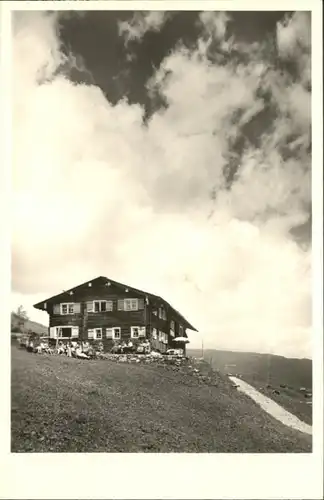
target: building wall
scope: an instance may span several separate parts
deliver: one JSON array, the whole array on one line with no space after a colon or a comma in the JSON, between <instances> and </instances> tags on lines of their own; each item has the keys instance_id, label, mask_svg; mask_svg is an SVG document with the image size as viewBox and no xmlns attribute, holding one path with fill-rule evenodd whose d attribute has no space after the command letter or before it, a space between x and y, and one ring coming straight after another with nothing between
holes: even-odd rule
<instances>
[{"instance_id":1,"label":"building wall","mask_svg":"<svg viewBox=\"0 0 324 500\"><path fill-rule=\"evenodd\" d=\"M58 304L52 303L46 304L46 309L50 317L49 327L60 326L79 326L79 340L88 340L88 329L102 328L102 340L105 350L110 350L116 341L106 337L106 328L117 327L121 327L121 341L128 341L131 337L131 326L146 326L146 336L151 342L153 328L163 332L167 335L168 343L158 342L153 342L154 347L164 353L169 347L177 347L177 344L172 342L173 337L170 334L170 323L172 319L175 323L175 335L179 334L179 323L176 317L172 312L172 309L165 309L166 313L166 319L159 318L159 315L154 315L152 310L157 310L162 304L152 304L151 301L147 304L142 295L131 292L112 285L108 286L103 282L99 283L95 283L90 287L86 286L75 289L72 295L68 293L61 295L59 303L78 303L77 312L73 314L58 314L57 311ZM88 310L87 303L96 300L103 300L112 301L113 306L112 311L98 312L92 312ZM128 311L118 310L118 301L127 298L139 299L141 309L133 311ZM138 340L132 339L135 344ZM142 341L141 337L138 341Z\"/></svg>"}]
</instances>

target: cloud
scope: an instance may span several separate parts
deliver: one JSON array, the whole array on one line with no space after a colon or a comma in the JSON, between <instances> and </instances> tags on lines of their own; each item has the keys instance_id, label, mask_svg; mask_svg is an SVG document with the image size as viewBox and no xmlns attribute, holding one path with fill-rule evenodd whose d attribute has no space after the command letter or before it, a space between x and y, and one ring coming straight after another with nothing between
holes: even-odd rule
<instances>
[{"instance_id":1,"label":"cloud","mask_svg":"<svg viewBox=\"0 0 324 500\"><path fill-rule=\"evenodd\" d=\"M58 71L62 61L54 17L25 12L19 19L14 40L15 78L18 82L14 90L14 147L12 271L14 296L17 303L31 304L31 296L45 297L102 274L164 296L200 330L206 346L267 351L296 356L310 355L310 250L305 251L292 240L289 230L307 219L306 205L310 202L309 171L305 163L310 113L298 82L285 87L286 81L269 66L263 67L260 60L252 59L245 64L212 65L198 40L196 49L178 48L165 58L148 85L149 92L160 92L168 104L144 123L144 108L123 100L112 106L96 85L75 85ZM226 183L225 168L233 151L232 142L242 134L242 128L267 106L258 92L268 86L277 111L273 126L263 134L258 148L249 143L239 158L239 166L231 184ZM288 138L290 124L294 127L300 153L285 161L280 151L282 136ZM191 335L192 345L199 343L200 335ZM41 314L27 311L39 321ZM46 78L39 82L40 71Z\"/></svg>"},{"instance_id":2,"label":"cloud","mask_svg":"<svg viewBox=\"0 0 324 500\"><path fill-rule=\"evenodd\" d=\"M311 60L310 56L311 48L311 16L310 12L295 12L292 17L288 18L282 23L278 23L277 30L277 44L280 57L284 60L292 60L296 62L301 76L302 83L305 85L310 85L311 79Z\"/></svg>"},{"instance_id":3,"label":"cloud","mask_svg":"<svg viewBox=\"0 0 324 500\"><path fill-rule=\"evenodd\" d=\"M161 29L171 14L163 11L151 11L149 12L135 12L131 20L129 21L120 21L118 26L120 35L124 36L127 45L130 41L135 41L139 42L144 36L148 31L153 31L157 32Z\"/></svg>"}]
</instances>

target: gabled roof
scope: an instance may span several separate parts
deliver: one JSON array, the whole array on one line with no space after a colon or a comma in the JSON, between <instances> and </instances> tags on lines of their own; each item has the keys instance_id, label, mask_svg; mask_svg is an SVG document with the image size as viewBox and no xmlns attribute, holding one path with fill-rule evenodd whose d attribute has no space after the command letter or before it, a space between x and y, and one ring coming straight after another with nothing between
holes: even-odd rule
<instances>
[{"instance_id":1,"label":"gabled roof","mask_svg":"<svg viewBox=\"0 0 324 500\"><path fill-rule=\"evenodd\" d=\"M46 299L34 305L35 309L45 310L44 303L50 303L59 300L69 301L67 299L71 292L75 292L91 283L99 282L100 283L105 284L109 282L113 285L119 288L127 289L131 292L133 292L145 298L149 299L155 304L162 303L173 311L183 322L185 327L194 331L199 331L194 327L173 307L163 298L154 294L132 287L103 276L100 276L92 280L90 280L56 295Z\"/></svg>"}]
</instances>

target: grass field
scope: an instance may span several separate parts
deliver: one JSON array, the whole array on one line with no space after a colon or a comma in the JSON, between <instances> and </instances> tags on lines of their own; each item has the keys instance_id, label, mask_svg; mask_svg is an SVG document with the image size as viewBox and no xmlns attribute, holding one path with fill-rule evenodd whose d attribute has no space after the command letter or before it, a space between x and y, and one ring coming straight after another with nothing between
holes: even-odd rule
<instances>
[{"instance_id":1,"label":"grass field","mask_svg":"<svg viewBox=\"0 0 324 500\"><path fill-rule=\"evenodd\" d=\"M311 437L286 427L268 415L252 401L232 387L226 376L217 375L217 386L207 385L201 382L185 368L177 370L170 366L123 364L107 360L85 361L63 357L32 354L12 346L12 452L238 452L311 452Z\"/></svg>"}]
</instances>

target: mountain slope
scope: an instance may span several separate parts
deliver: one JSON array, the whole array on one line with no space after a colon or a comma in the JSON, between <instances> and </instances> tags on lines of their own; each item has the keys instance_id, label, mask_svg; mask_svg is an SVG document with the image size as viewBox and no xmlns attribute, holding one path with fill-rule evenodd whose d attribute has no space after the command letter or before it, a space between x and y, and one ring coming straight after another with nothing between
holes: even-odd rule
<instances>
[{"instance_id":1,"label":"mountain slope","mask_svg":"<svg viewBox=\"0 0 324 500\"><path fill-rule=\"evenodd\" d=\"M246 382L250 384L265 395L273 399L283 407L308 424L312 424L312 361L308 359L294 359L281 356L253 353L211 350L204 351L204 357L214 369L217 369L224 374L230 374L238 376ZM194 356L201 355L201 350L189 350L188 353ZM306 388L305 392L301 391L300 388Z\"/></svg>"},{"instance_id":2,"label":"mountain slope","mask_svg":"<svg viewBox=\"0 0 324 500\"><path fill-rule=\"evenodd\" d=\"M27 331L31 331L39 335L47 335L48 329L48 327L39 323L28 319L28 320L25 321L24 327L24 331L29 332ZM11 315L11 331L14 332L21 322L21 319L16 313L12 312Z\"/></svg>"},{"instance_id":3,"label":"mountain slope","mask_svg":"<svg viewBox=\"0 0 324 500\"><path fill-rule=\"evenodd\" d=\"M312 361L308 359L303 359L287 358L282 356L245 352L237 352L208 349L204 351L204 359L208 361L214 368L226 373L239 374L243 376L247 375L250 379L254 377L260 382L271 382L274 384L278 384L282 383L295 388L304 387L307 389L312 389ZM188 354L192 356L201 356L201 350L195 349L189 350Z\"/></svg>"},{"instance_id":4,"label":"mountain slope","mask_svg":"<svg viewBox=\"0 0 324 500\"><path fill-rule=\"evenodd\" d=\"M135 363L118 363L109 360L95 361L84 361L58 356L47 356L30 354L13 346L12 351L12 452L99 452L249 452L253 453L286 452L311 452L311 437L286 427L268 415L245 395L238 392L226 377L216 373L204 383L193 368Z\"/></svg>"}]
</instances>

